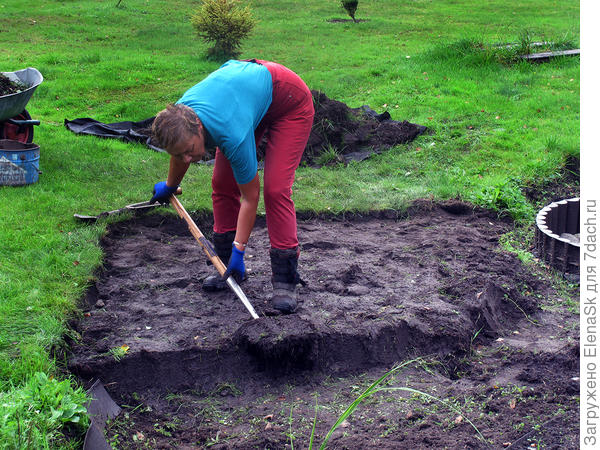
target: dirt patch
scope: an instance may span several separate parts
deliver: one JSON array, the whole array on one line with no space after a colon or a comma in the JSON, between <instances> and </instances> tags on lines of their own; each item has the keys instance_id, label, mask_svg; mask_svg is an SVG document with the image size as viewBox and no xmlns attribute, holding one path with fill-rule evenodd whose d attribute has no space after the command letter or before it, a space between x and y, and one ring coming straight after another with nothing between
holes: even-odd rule
<instances>
[{"instance_id":1,"label":"dirt patch","mask_svg":"<svg viewBox=\"0 0 600 450\"><path fill-rule=\"evenodd\" d=\"M318 402L315 432L317 446L346 407L395 363L415 358L421 359L389 378L387 387L416 389L446 401L442 403L405 390L387 390L367 399L331 438L329 448L498 448L511 441L514 447L578 448L578 316L569 311L567 294L557 292L548 278L523 266L516 256L500 251L497 238L512 227L494 215L455 201L438 204L420 201L401 218L393 211L361 216L299 216L300 272L309 285L300 288L300 305L296 315L267 317L270 278L267 234L263 219L259 219L246 254L251 277L241 286L261 317L254 321L232 293L205 294L200 288L203 278L214 273L183 221L173 216L150 215L111 225L102 243L106 255L102 273L86 296L85 317L75 327L81 334L68 365L85 383L100 378L127 413L113 423L107 435L121 448L282 448L307 448ZM211 215L204 214L194 217L203 231L212 230ZM487 441L483 441L466 419L470 419Z\"/></svg>"},{"instance_id":2,"label":"dirt patch","mask_svg":"<svg viewBox=\"0 0 600 450\"><path fill-rule=\"evenodd\" d=\"M368 19L358 19L354 20L350 19L332 18L333 19L327 19L327 22L332 23L358 23L367 22L370 20Z\"/></svg>"}]
</instances>

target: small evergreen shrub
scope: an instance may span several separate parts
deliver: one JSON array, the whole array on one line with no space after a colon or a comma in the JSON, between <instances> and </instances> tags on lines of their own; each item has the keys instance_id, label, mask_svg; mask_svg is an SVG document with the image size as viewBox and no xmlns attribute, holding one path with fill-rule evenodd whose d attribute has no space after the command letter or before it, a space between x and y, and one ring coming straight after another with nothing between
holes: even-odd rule
<instances>
[{"instance_id":1,"label":"small evergreen shrub","mask_svg":"<svg viewBox=\"0 0 600 450\"><path fill-rule=\"evenodd\" d=\"M249 5L242 7L239 0L204 0L201 5L192 15L191 22L200 37L206 42L213 45L208 52L210 56L217 58L231 58L239 55L239 49L243 40L250 34L256 23Z\"/></svg>"},{"instance_id":2,"label":"small evergreen shrub","mask_svg":"<svg viewBox=\"0 0 600 450\"><path fill-rule=\"evenodd\" d=\"M357 22L355 15L358 5L358 0L341 0L342 5L354 22Z\"/></svg>"}]
</instances>

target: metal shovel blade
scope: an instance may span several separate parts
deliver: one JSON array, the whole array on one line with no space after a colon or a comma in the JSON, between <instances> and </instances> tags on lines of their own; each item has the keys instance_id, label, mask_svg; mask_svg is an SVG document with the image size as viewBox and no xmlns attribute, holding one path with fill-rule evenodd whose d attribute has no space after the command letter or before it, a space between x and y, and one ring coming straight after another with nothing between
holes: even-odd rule
<instances>
[{"instance_id":1,"label":"metal shovel blade","mask_svg":"<svg viewBox=\"0 0 600 450\"><path fill-rule=\"evenodd\" d=\"M239 285L232 276L229 276L226 281L229 286L239 298L250 313L254 320L259 318L259 317L251 304L243 292Z\"/></svg>"}]
</instances>

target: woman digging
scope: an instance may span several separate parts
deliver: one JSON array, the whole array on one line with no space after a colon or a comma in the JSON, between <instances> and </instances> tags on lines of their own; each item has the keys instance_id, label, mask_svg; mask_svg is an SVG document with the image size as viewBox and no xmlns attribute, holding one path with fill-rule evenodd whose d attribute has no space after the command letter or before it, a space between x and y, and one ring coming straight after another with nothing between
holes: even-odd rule
<instances>
[{"instance_id":1,"label":"woman digging","mask_svg":"<svg viewBox=\"0 0 600 450\"><path fill-rule=\"evenodd\" d=\"M176 191L191 163L202 159L207 148L216 148L212 185L214 232L213 244L217 255L228 265L224 277L214 275L206 278L202 286L205 291L217 291L227 289L226 279L231 274L240 282L246 278L244 255L255 221L260 192L256 149L265 133L267 137L264 160L264 187L263 191L270 247L273 293L270 306L283 313L293 313L297 308L296 285L302 282L297 271L299 253L295 207L291 198L293 181L312 127L314 110L311 92L301 78L289 69L277 63L259 60L243 61L231 60L184 93L178 101L157 114L152 127L152 133L157 143L171 155L167 180L155 184L151 202L168 202L170 195Z\"/></svg>"}]
</instances>

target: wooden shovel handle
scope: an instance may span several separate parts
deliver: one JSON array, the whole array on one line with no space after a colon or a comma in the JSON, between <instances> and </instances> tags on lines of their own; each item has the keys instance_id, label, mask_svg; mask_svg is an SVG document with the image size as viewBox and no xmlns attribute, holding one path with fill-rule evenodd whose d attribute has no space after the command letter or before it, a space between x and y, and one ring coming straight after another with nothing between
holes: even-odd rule
<instances>
[{"instance_id":1,"label":"wooden shovel handle","mask_svg":"<svg viewBox=\"0 0 600 450\"><path fill-rule=\"evenodd\" d=\"M191 233L202 248L207 256L215 267L221 276L226 272L226 267L218 256L214 251L212 244L205 237L177 198L173 195L171 195L170 200L171 204L176 210L180 217L185 220ZM181 194L181 188L178 188L177 195Z\"/></svg>"}]
</instances>

